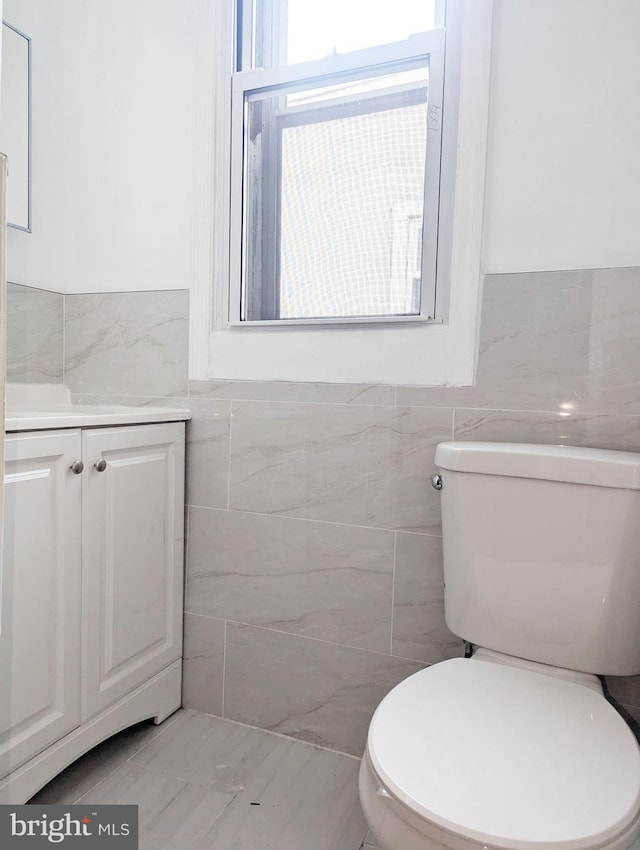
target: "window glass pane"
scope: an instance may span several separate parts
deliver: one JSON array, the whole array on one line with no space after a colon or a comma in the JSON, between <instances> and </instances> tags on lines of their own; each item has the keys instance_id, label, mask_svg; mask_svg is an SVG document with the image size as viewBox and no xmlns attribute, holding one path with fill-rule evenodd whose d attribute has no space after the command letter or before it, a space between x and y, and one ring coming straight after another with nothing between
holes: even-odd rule
<instances>
[{"instance_id":1,"label":"window glass pane","mask_svg":"<svg viewBox=\"0 0 640 850\"><path fill-rule=\"evenodd\" d=\"M412 35L434 29L436 25L436 9L443 0L323 0L317 3L310 0L255 0L255 38L253 67L293 64L405 40Z\"/></svg>"},{"instance_id":2,"label":"window glass pane","mask_svg":"<svg viewBox=\"0 0 640 850\"><path fill-rule=\"evenodd\" d=\"M335 103L354 100L371 92L382 91L390 93L390 74L387 74L365 78L361 76L357 79L343 80L339 83L311 89L303 89L299 91L292 91L286 94L286 107L293 107L297 105L331 101ZM393 90L398 91L427 85L423 61L420 66L393 74Z\"/></svg>"},{"instance_id":3,"label":"window glass pane","mask_svg":"<svg viewBox=\"0 0 640 850\"><path fill-rule=\"evenodd\" d=\"M248 125L245 141L247 164L244 204L245 226L245 277L242 316L246 320L419 315L420 304L421 248L427 129L426 110L428 68L423 67L420 80L408 82L404 71L387 75L386 87L368 88L347 99L327 97L327 89L307 90L292 108L287 90L247 98Z\"/></svg>"},{"instance_id":4,"label":"window glass pane","mask_svg":"<svg viewBox=\"0 0 640 850\"><path fill-rule=\"evenodd\" d=\"M434 28L435 0L340 0L324 0L318 3L307 0L287 0L286 47L280 64L290 64L403 40L410 35Z\"/></svg>"}]
</instances>

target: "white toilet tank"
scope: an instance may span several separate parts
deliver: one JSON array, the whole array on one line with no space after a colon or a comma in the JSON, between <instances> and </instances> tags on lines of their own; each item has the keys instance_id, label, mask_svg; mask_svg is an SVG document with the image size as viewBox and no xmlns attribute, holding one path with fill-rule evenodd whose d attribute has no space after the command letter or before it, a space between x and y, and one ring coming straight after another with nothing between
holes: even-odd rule
<instances>
[{"instance_id":1,"label":"white toilet tank","mask_svg":"<svg viewBox=\"0 0 640 850\"><path fill-rule=\"evenodd\" d=\"M441 471L446 621L451 631L474 644L514 656L569 669L598 674L631 675L640 673L640 454L614 451L546 445L452 442L439 444L434 461Z\"/></svg>"}]
</instances>

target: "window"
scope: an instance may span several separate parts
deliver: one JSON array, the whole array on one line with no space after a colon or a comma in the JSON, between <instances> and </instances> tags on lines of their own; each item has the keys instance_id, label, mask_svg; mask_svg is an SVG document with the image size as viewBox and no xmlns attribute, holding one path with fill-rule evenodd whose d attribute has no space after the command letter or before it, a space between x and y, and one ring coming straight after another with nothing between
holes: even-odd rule
<instances>
[{"instance_id":1,"label":"window","mask_svg":"<svg viewBox=\"0 0 640 850\"><path fill-rule=\"evenodd\" d=\"M229 320L231 325L435 320L444 58L443 2L421 0L238 0L237 59L233 82L232 125L231 246Z\"/></svg>"},{"instance_id":2,"label":"window","mask_svg":"<svg viewBox=\"0 0 640 850\"><path fill-rule=\"evenodd\" d=\"M363 0L357 27L345 28L346 8L357 9L353 0L288 0L287 27L283 25L283 7L277 21L270 6L260 5L254 17L252 0L224 0L200 4L193 93L197 106L194 158L196 205L190 321L190 378L199 380L285 381L465 386L473 383L481 287L481 256L491 64L492 0L446 0L446 56L439 182L426 177L425 188L438 188L438 236L435 322L415 315L251 320L241 317L242 256L243 204L243 139L249 117L249 93L274 97L289 83L287 106L311 107L309 91L321 92L333 85L375 85L374 78L403 70L389 64L407 61L407 53L396 54L398 43L407 47L423 40L417 56L427 56L429 98L433 95L438 38L443 42L444 21L437 1L428 23L401 27L400 9L411 9L410 0ZM394 286L406 294L401 310L415 311L415 286L420 279L422 304L426 304L422 199L394 198L389 201L390 247L387 255ZM350 60L372 50L378 58L387 51L385 64L359 77ZM281 56L281 64L259 69L257 53L267 47ZM271 246L260 246L260 259L266 263L276 256L276 225ZM279 208L264 194L261 210L276 217ZM311 121L297 125L300 135L322 129ZM320 62L332 68L319 79L312 74ZM353 259L356 248L349 243L341 256ZM427 131L427 162L435 134ZM406 72L424 74L424 61ZM418 11L430 5L428 0L414 0ZM232 128L231 99L241 106L233 112L236 126ZM417 80L404 80L405 93ZM430 198L424 216L428 231ZM352 225L364 219L359 208ZM317 42L306 37L306 32L318 34ZM274 37L260 36L269 27ZM329 108L320 98L315 106ZM300 311L296 301L291 312ZM236 10L242 19L237 27Z\"/></svg>"}]
</instances>

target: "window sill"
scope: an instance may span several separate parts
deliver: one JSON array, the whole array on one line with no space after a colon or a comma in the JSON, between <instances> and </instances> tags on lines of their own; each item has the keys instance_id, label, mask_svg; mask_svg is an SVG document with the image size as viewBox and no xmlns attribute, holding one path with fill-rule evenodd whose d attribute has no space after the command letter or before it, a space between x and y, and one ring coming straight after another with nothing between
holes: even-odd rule
<instances>
[{"instance_id":1,"label":"window sill","mask_svg":"<svg viewBox=\"0 0 640 850\"><path fill-rule=\"evenodd\" d=\"M230 328L281 328L290 327L323 328L353 326L382 326L387 325L442 324L441 320L437 320L424 316L369 316L365 317L352 317L316 318L281 320L239 321L230 321L225 324Z\"/></svg>"},{"instance_id":2,"label":"window sill","mask_svg":"<svg viewBox=\"0 0 640 850\"><path fill-rule=\"evenodd\" d=\"M207 378L212 379L345 383L436 385L446 383L448 378L448 353L450 341L450 327L420 320L409 323L388 323L310 327L306 324L288 328L254 327L244 333L230 327L213 331L209 337Z\"/></svg>"}]
</instances>

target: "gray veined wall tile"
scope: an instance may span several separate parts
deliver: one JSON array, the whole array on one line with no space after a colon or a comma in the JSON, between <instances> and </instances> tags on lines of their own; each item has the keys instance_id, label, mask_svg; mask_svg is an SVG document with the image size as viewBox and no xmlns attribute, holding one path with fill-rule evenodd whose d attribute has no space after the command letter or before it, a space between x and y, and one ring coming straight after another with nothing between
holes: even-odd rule
<instances>
[{"instance_id":1,"label":"gray veined wall tile","mask_svg":"<svg viewBox=\"0 0 640 850\"><path fill-rule=\"evenodd\" d=\"M475 387L459 388L427 387L398 387L397 394L398 404L493 408L515 410L565 410L639 414L640 410L640 268L621 268L520 274L490 275L486 278L482 307L477 383Z\"/></svg>"},{"instance_id":2,"label":"gray veined wall tile","mask_svg":"<svg viewBox=\"0 0 640 850\"><path fill-rule=\"evenodd\" d=\"M611 269L492 275L485 279L480 331L479 355L476 386L469 388L438 388L402 387L397 390L397 403L415 405L439 405L518 410L560 411L565 410L640 414L640 268L619 268Z\"/></svg>"},{"instance_id":3,"label":"gray veined wall tile","mask_svg":"<svg viewBox=\"0 0 640 850\"><path fill-rule=\"evenodd\" d=\"M384 695L403 679L422 668L421 664L380 654L254 627L229 623L227 629L227 652L225 670L225 717L358 755L363 752L369 722L376 707Z\"/></svg>"},{"instance_id":4,"label":"gray veined wall tile","mask_svg":"<svg viewBox=\"0 0 640 850\"><path fill-rule=\"evenodd\" d=\"M67 295L65 299L65 381L72 391L99 394L124 394L154 396L187 396L189 294L187 290Z\"/></svg>"},{"instance_id":5,"label":"gray veined wall tile","mask_svg":"<svg viewBox=\"0 0 640 850\"><path fill-rule=\"evenodd\" d=\"M569 445L628 451L640 451L640 416L631 415L572 413L513 411L494 411L461 409L455 411L455 423L454 436L456 440L536 443L540 444Z\"/></svg>"},{"instance_id":6,"label":"gray veined wall tile","mask_svg":"<svg viewBox=\"0 0 640 850\"><path fill-rule=\"evenodd\" d=\"M189 381L189 393L191 398L213 398L237 400L252 400L294 402L378 405L393 405L395 401L395 390L392 386L357 384L315 383L251 381L219 381Z\"/></svg>"},{"instance_id":7,"label":"gray veined wall tile","mask_svg":"<svg viewBox=\"0 0 640 850\"><path fill-rule=\"evenodd\" d=\"M222 715L223 707L223 682L225 625L224 621L185 612L184 621L183 671L183 707L205 712L209 714Z\"/></svg>"},{"instance_id":8,"label":"gray veined wall tile","mask_svg":"<svg viewBox=\"0 0 640 850\"><path fill-rule=\"evenodd\" d=\"M394 609L392 654L429 663L434 663L463 654L463 641L447 629L444 614L444 589L442 539L438 537L413 534L397 533L394 580Z\"/></svg>"},{"instance_id":9,"label":"gray veined wall tile","mask_svg":"<svg viewBox=\"0 0 640 850\"><path fill-rule=\"evenodd\" d=\"M435 451L439 443L451 439L453 431L453 410L444 408L440 410L405 407L396 407L393 423L395 438L393 465L383 488L389 501L389 512L393 517L392 528L397 530L439 534L441 530L441 502L439 494L430 484L430 477L435 471Z\"/></svg>"},{"instance_id":10,"label":"gray veined wall tile","mask_svg":"<svg viewBox=\"0 0 640 850\"><path fill-rule=\"evenodd\" d=\"M192 399L187 402L192 414L192 418L187 425L186 464L186 504L217 508L228 508L229 474L230 402L222 400L196 400Z\"/></svg>"},{"instance_id":11,"label":"gray veined wall tile","mask_svg":"<svg viewBox=\"0 0 640 850\"><path fill-rule=\"evenodd\" d=\"M481 319L478 376L478 388L491 405L513 408L556 409L559 404L571 402L579 406L585 403L592 301L591 290L592 273L588 271L569 272L513 274L490 276L485 281Z\"/></svg>"},{"instance_id":12,"label":"gray veined wall tile","mask_svg":"<svg viewBox=\"0 0 640 850\"><path fill-rule=\"evenodd\" d=\"M234 509L292 516L358 525L424 532L437 532L440 526L440 507L437 495L428 484L437 443L452 438L452 411L447 409L398 408L378 406L322 405L257 402L232 402L230 507Z\"/></svg>"},{"instance_id":13,"label":"gray veined wall tile","mask_svg":"<svg viewBox=\"0 0 640 850\"><path fill-rule=\"evenodd\" d=\"M541 410L558 410L569 402L576 409L586 407L588 402L588 380L592 318L592 271L578 271L489 275L484 281L476 386L468 388L440 388L400 387L397 391L397 404Z\"/></svg>"},{"instance_id":14,"label":"gray veined wall tile","mask_svg":"<svg viewBox=\"0 0 640 850\"><path fill-rule=\"evenodd\" d=\"M588 405L590 409L623 413L640 413L640 268L597 269L593 274L593 316L590 341L588 384Z\"/></svg>"},{"instance_id":15,"label":"gray veined wall tile","mask_svg":"<svg viewBox=\"0 0 640 850\"><path fill-rule=\"evenodd\" d=\"M153 396L118 394L97 394L72 392L71 397L72 404L83 405L118 405L138 407L166 408L168 407L189 410L189 399L185 396L179 397Z\"/></svg>"},{"instance_id":16,"label":"gray veined wall tile","mask_svg":"<svg viewBox=\"0 0 640 850\"><path fill-rule=\"evenodd\" d=\"M390 650L394 534L390 531L248 513L190 508L186 610L194 612L382 652Z\"/></svg>"},{"instance_id":17,"label":"gray veined wall tile","mask_svg":"<svg viewBox=\"0 0 640 850\"><path fill-rule=\"evenodd\" d=\"M64 296L58 293L7 283L7 380L11 382L36 383L60 383L63 378L63 308Z\"/></svg>"}]
</instances>

